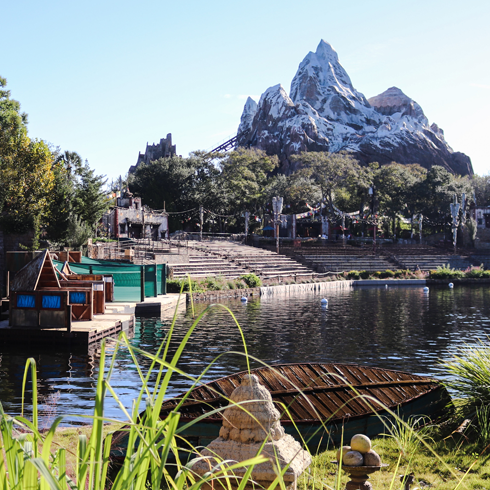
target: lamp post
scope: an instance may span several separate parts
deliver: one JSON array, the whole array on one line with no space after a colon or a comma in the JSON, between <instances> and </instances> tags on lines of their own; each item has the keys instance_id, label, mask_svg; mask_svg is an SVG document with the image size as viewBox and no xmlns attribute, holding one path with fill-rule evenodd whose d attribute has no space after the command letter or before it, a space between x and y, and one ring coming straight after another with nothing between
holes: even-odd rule
<instances>
[{"instance_id":1,"label":"lamp post","mask_svg":"<svg viewBox=\"0 0 490 490\"><path fill-rule=\"evenodd\" d=\"M199 207L200 225L200 240L202 243L203 235L203 207L201 204Z\"/></svg>"},{"instance_id":2,"label":"lamp post","mask_svg":"<svg viewBox=\"0 0 490 490\"><path fill-rule=\"evenodd\" d=\"M457 203L457 198L455 194L454 196L454 202L450 204L450 208L453 221L452 224L453 236L453 240L454 252L456 255L457 245L457 238L458 218L460 206L460 205L461 204Z\"/></svg>"},{"instance_id":3,"label":"lamp post","mask_svg":"<svg viewBox=\"0 0 490 490\"><path fill-rule=\"evenodd\" d=\"M423 216L420 212L419 217L419 240L420 244L422 244L423 238L422 227L423 229Z\"/></svg>"},{"instance_id":4,"label":"lamp post","mask_svg":"<svg viewBox=\"0 0 490 490\"><path fill-rule=\"evenodd\" d=\"M250 213L251 212L247 211L245 213L245 241L247 241L248 235L249 225L249 221Z\"/></svg>"},{"instance_id":5,"label":"lamp post","mask_svg":"<svg viewBox=\"0 0 490 490\"><path fill-rule=\"evenodd\" d=\"M272 202L274 217L274 221L276 233L276 251L279 255L279 233L280 215L282 211L283 205L283 198L281 197L273 197Z\"/></svg>"},{"instance_id":6,"label":"lamp post","mask_svg":"<svg viewBox=\"0 0 490 490\"><path fill-rule=\"evenodd\" d=\"M374 219L374 224L373 222L374 227L373 234L373 252L375 256L376 254L376 246L377 224L376 203L375 191L375 187L373 183L369 189L369 195L371 195L372 199L372 215Z\"/></svg>"},{"instance_id":7,"label":"lamp post","mask_svg":"<svg viewBox=\"0 0 490 490\"><path fill-rule=\"evenodd\" d=\"M342 232L343 248L345 249L346 242L345 241L345 212L342 211Z\"/></svg>"}]
</instances>

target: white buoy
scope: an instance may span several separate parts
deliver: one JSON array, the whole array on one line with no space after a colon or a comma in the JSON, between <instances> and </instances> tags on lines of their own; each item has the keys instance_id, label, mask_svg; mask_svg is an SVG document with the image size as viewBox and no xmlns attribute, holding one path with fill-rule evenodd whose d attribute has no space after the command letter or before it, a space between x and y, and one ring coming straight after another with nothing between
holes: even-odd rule
<instances>
[{"instance_id":1,"label":"white buoy","mask_svg":"<svg viewBox=\"0 0 490 490\"><path fill-rule=\"evenodd\" d=\"M428 288L427 286L423 288L424 293L425 292L429 292L429 286Z\"/></svg>"},{"instance_id":2,"label":"white buoy","mask_svg":"<svg viewBox=\"0 0 490 490\"><path fill-rule=\"evenodd\" d=\"M322 298L321 301L322 306L328 306L328 299L324 298Z\"/></svg>"},{"instance_id":3,"label":"white buoy","mask_svg":"<svg viewBox=\"0 0 490 490\"><path fill-rule=\"evenodd\" d=\"M449 288L453 288L454 286L454 284L452 283L450 283L448 284Z\"/></svg>"},{"instance_id":4,"label":"white buoy","mask_svg":"<svg viewBox=\"0 0 490 490\"><path fill-rule=\"evenodd\" d=\"M386 290L388 287L388 285L386 283L385 286Z\"/></svg>"},{"instance_id":5,"label":"white buoy","mask_svg":"<svg viewBox=\"0 0 490 490\"><path fill-rule=\"evenodd\" d=\"M241 297L241 302L245 303L246 302L249 300L245 297Z\"/></svg>"}]
</instances>

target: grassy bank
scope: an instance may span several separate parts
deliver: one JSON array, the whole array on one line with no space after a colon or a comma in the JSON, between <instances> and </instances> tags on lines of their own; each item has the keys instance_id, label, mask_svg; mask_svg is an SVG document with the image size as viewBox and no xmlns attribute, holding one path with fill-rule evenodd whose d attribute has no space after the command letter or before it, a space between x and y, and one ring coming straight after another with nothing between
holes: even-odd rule
<instances>
[{"instance_id":1,"label":"grassy bank","mask_svg":"<svg viewBox=\"0 0 490 490\"><path fill-rule=\"evenodd\" d=\"M440 490L454 490L464 475L464 482L460 488L477 489L486 489L490 487L490 434L478 434L468 426L466 433L461 434L450 430L440 431L436 428L430 433L425 433L425 441L433 451L413 436L408 443L406 438L380 437L372 440L373 448L388 466L370 476L370 480L375 489L403 489L399 476L413 474L415 488L436 488ZM332 463L336 457L336 448L316 454L310 467L303 475L299 483L299 488L304 490L334 488L336 481L337 464ZM53 448L65 448L67 452L67 474L74 477L75 471L78 440L81 434L91 437L92 426L81 426L83 427L64 428L57 431L53 440ZM117 424L104 425L104 435L121 427ZM342 489L349 479L344 472L340 480Z\"/></svg>"},{"instance_id":2,"label":"grassy bank","mask_svg":"<svg viewBox=\"0 0 490 490\"><path fill-rule=\"evenodd\" d=\"M402 475L413 474L414 478L413 488L445 490L466 489L482 490L490 488L490 453L484 442L471 443L464 440L464 436L458 434L445 439L441 438L437 441L427 441L434 453L422 444L415 446L413 455L402 449L396 439L390 438L378 438L373 440L373 448L381 456L383 463L390 465L371 475L370 480L376 490L403 489L400 479ZM337 465L332 463L336 457L336 450L328 450L314 458L310 469L303 475L299 487L305 489L319 489L334 488L336 477ZM349 479L344 472L341 478L341 489L345 488L345 484Z\"/></svg>"}]
</instances>

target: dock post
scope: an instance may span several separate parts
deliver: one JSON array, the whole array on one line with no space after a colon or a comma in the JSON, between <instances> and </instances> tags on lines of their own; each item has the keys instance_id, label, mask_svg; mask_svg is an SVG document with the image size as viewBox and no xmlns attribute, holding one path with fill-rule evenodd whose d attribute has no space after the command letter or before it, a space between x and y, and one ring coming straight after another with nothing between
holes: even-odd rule
<instances>
[{"instance_id":1,"label":"dock post","mask_svg":"<svg viewBox=\"0 0 490 490\"><path fill-rule=\"evenodd\" d=\"M140 286L140 298L141 302L144 302L145 298L145 267L143 264L141 267Z\"/></svg>"},{"instance_id":2,"label":"dock post","mask_svg":"<svg viewBox=\"0 0 490 490\"><path fill-rule=\"evenodd\" d=\"M72 327L72 305L67 305L67 322L66 320L67 326L67 332L70 333L71 333Z\"/></svg>"}]
</instances>

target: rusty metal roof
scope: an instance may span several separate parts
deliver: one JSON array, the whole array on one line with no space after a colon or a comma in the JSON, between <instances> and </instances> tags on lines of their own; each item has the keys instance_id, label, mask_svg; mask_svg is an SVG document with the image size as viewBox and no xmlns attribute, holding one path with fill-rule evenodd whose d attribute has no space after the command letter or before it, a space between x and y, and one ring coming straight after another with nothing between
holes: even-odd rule
<instances>
[{"instance_id":1,"label":"rusty metal roof","mask_svg":"<svg viewBox=\"0 0 490 490\"><path fill-rule=\"evenodd\" d=\"M429 378L399 371L349 364L321 363L294 363L259 368L251 371L270 392L273 400L281 413L281 422L286 423L292 419L297 423L327 420L332 421L355 417L362 417L386 407L394 408L441 387L439 383ZM235 388L239 386L242 378L249 371L243 371L211 382L193 389L183 405L178 410L181 414L181 420L192 419L218 408L225 407L229 404L227 400ZM162 418L175 408L184 394L164 402L161 413ZM204 419L210 421L221 420L221 413L216 413ZM371 400L361 399L358 395L371 396ZM287 406L290 416L283 408Z\"/></svg>"}]
</instances>

